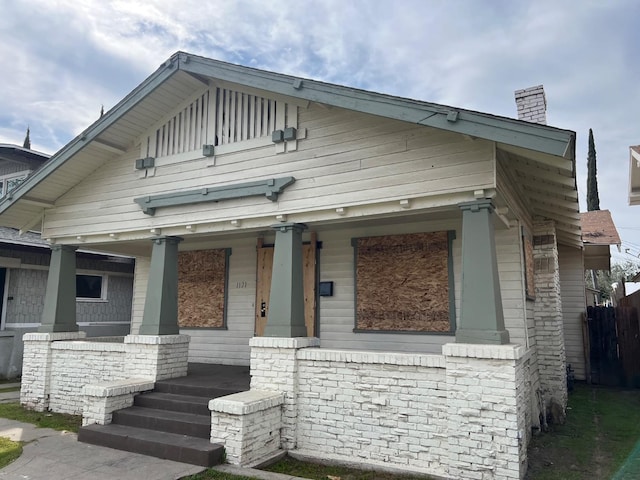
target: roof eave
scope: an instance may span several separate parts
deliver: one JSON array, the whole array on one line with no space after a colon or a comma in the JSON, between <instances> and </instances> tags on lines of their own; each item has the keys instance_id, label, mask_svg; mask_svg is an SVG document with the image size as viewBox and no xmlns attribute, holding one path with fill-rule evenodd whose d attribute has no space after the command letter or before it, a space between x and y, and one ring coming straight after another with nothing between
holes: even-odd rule
<instances>
[{"instance_id":1,"label":"roof eave","mask_svg":"<svg viewBox=\"0 0 640 480\"><path fill-rule=\"evenodd\" d=\"M410 122L538 151L544 153L569 159L574 159L575 132L488 114L377 93L280 74L273 73L179 52L173 58L178 58L178 69L199 76L212 77L229 82L293 97L361 112Z\"/></svg>"},{"instance_id":2,"label":"roof eave","mask_svg":"<svg viewBox=\"0 0 640 480\"><path fill-rule=\"evenodd\" d=\"M9 193L0 203L0 215L26 195L43 180L86 146L93 140L114 124L124 115L177 71L175 57L173 56L115 106L55 154L36 171L14 190Z\"/></svg>"}]
</instances>

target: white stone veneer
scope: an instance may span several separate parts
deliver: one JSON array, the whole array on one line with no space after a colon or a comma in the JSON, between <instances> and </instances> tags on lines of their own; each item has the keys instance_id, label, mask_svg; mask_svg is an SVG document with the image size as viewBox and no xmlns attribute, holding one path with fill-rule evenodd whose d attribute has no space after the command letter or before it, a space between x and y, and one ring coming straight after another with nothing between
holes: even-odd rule
<instances>
[{"instance_id":1,"label":"white stone veneer","mask_svg":"<svg viewBox=\"0 0 640 480\"><path fill-rule=\"evenodd\" d=\"M87 401L83 388L88 385L131 379L142 380L153 383L158 380L183 376L187 374L189 335L130 335L124 338L124 343L109 342L83 341L84 332L62 333L27 333L23 338L25 351L21 392L21 405L40 411L49 410L61 413L81 414ZM113 395L120 395L115 388Z\"/></svg>"},{"instance_id":2,"label":"white stone veneer","mask_svg":"<svg viewBox=\"0 0 640 480\"><path fill-rule=\"evenodd\" d=\"M528 359L524 347L517 345L492 346L486 345L446 344L441 355L341 351L304 347L318 345L317 339L293 339L253 338L252 343L252 388L285 392L282 447L308 457L360 464L367 467L392 468L458 479L520 479L526 470L527 424L530 407L529 384L525 377Z\"/></svg>"},{"instance_id":3,"label":"white stone veneer","mask_svg":"<svg viewBox=\"0 0 640 480\"><path fill-rule=\"evenodd\" d=\"M280 450L281 444L282 406L285 394L269 391L252 390L210 400L209 407L212 413L211 442L224 444L228 463L244 466L251 466L269 457Z\"/></svg>"}]
</instances>

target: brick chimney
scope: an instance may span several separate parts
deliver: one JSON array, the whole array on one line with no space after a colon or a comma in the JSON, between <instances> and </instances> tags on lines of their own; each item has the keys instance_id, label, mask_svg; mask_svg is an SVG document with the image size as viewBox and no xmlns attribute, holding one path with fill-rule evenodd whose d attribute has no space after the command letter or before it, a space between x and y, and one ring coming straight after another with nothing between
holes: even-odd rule
<instances>
[{"instance_id":1,"label":"brick chimney","mask_svg":"<svg viewBox=\"0 0 640 480\"><path fill-rule=\"evenodd\" d=\"M515 91L515 99L517 107L518 119L534 123L546 125L546 100L543 85L540 85Z\"/></svg>"}]
</instances>

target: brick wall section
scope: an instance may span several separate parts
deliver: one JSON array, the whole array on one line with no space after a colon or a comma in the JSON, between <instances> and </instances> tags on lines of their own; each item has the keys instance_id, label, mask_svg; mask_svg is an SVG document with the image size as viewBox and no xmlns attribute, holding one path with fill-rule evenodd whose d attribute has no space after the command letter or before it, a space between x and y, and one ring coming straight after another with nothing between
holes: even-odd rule
<instances>
[{"instance_id":1,"label":"brick wall section","mask_svg":"<svg viewBox=\"0 0 640 480\"><path fill-rule=\"evenodd\" d=\"M58 333L28 333L23 336L24 346L24 363L22 372L20 401L23 406L38 411L46 411L49 407L49 401L52 371L52 342L57 340L80 339L86 335L82 332L62 332Z\"/></svg>"},{"instance_id":2,"label":"brick wall section","mask_svg":"<svg viewBox=\"0 0 640 480\"><path fill-rule=\"evenodd\" d=\"M82 414L84 403L83 387L89 384L122 379L126 377L125 366L125 345L120 343L106 343L75 341L63 342L54 342L51 347L52 351L50 398L49 409L59 413Z\"/></svg>"},{"instance_id":3,"label":"brick wall section","mask_svg":"<svg viewBox=\"0 0 640 480\"><path fill-rule=\"evenodd\" d=\"M535 290L536 294L534 309L538 368L539 372L540 392L545 409L549 406L551 399L555 399L564 410L568 396L566 384L566 364L563 325L562 303L558 259L558 252L553 222L539 222L534 225L534 246Z\"/></svg>"},{"instance_id":4,"label":"brick wall section","mask_svg":"<svg viewBox=\"0 0 640 480\"><path fill-rule=\"evenodd\" d=\"M315 338L281 338L255 337L250 340L251 352L251 390L275 391L284 393L282 444L285 449L296 449L297 408L298 372L297 351L302 348L319 346L319 340Z\"/></svg>"},{"instance_id":5,"label":"brick wall section","mask_svg":"<svg viewBox=\"0 0 640 480\"><path fill-rule=\"evenodd\" d=\"M185 376L188 368L188 352L190 336L186 335L128 335L125 339L125 361L128 372L131 372L131 376L150 378L160 380Z\"/></svg>"},{"instance_id":6,"label":"brick wall section","mask_svg":"<svg viewBox=\"0 0 640 480\"><path fill-rule=\"evenodd\" d=\"M68 333L29 333L24 335L25 352L21 393L21 404L41 412L48 409L55 412L81 414L85 403L83 387L97 383L133 379L143 379L150 382L187 375L189 335L168 335L162 336L140 335L130 335L124 338L124 343L110 342L78 341L84 337L84 332ZM114 390L114 395L120 395L119 391Z\"/></svg>"},{"instance_id":7,"label":"brick wall section","mask_svg":"<svg viewBox=\"0 0 640 480\"><path fill-rule=\"evenodd\" d=\"M529 359L524 346L516 345L501 346L448 344L443 347L443 355L345 351L311 348L288 348L296 339L253 339L252 344L252 388L260 384L262 389L283 391L285 395L283 422L283 447L312 458L427 474L454 479L521 479L526 469L526 453L531 406L531 382L526 377Z\"/></svg>"},{"instance_id":8,"label":"brick wall section","mask_svg":"<svg viewBox=\"0 0 640 480\"><path fill-rule=\"evenodd\" d=\"M306 455L334 458L362 463L397 467L434 475L446 476L447 396L444 357L437 355L338 351L322 349L307 349L299 351L298 428L298 448Z\"/></svg>"},{"instance_id":9,"label":"brick wall section","mask_svg":"<svg viewBox=\"0 0 640 480\"><path fill-rule=\"evenodd\" d=\"M244 466L251 466L264 460L278 452L281 446L282 405L284 401L284 394L276 392L253 390L210 400L209 405L212 420L211 431L211 442L224 444L228 463Z\"/></svg>"},{"instance_id":10,"label":"brick wall section","mask_svg":"<svg viewBox=\"0 0 640 480\"><path fill-rule=\"evenodd\" d=\"M129 407L133 405L134 397L138 392L150 390L154 389L154 382L147 379L130 378L125 380L119 380L108 382L100 382L89 385L85 385L82 390L82 394L84 401L82 413L83 415L83 425L98 424L103 425L111 423L112 419L112 413L117 410Z\"/></svg>"},{"instance_id":11,"label":"brick wall section","mask_svg":"<svg viewBox=\"0 0 640 480\"><path fill-rule=\"evenodd\" d=\"M448 475L452 478L479 479L519 479L523 477L527 467L527 431L529 427L526 423L530 397L525 376L525 347L513 345L495 346L458 344L447 344L442 349L446 360L447 418L449 465Z\"/></svg>"},{"instance_id":12,"label":"brick wall section","mask_svg":"<svg viewBox=\"0 0 640 480\"><path fill-rule=\"evenodd\" d=\"M518 119L534 123L546 125L546 99L543 86L539 85L515 91L515 97L518 115Z\"/></svg>"}]
</instances>

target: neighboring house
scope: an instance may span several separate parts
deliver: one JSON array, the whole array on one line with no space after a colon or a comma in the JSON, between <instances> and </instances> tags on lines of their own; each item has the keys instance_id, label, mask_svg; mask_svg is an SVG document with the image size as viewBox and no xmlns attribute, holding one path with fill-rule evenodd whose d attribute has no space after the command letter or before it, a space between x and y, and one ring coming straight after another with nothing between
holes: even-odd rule
<instances>
[{"instance_id":1,"label":"neighboring house","mask_svg":"<svg viewBox=\"0 0 640 480\"><path fill-rule=\"evenodd\" d=\"M621 240L614 223L609 210L598 210L594 211L586 212L581 213L582 232L583 236L585 261L585 270L590 271L602 270L610 271L611 267L610 257L611 259L610 246L616 246L619 252L621 248ZM592 279L587 286L587 304L591 306L601 305L603 302L601 291Z\"/></svg>"},{"instance_id":2,"label":"neighboring house","mask_svg":"<svg viewBox=\"0 0 640 480\"><path fill-rule=\"evenodd\" d=\"M50 246L38 233L26 231L21 234L17 229L0 227L0 378L20 376L22 366L22 334L36 331L40 323L44 302L50 253ZM130 322L134 260L131 258L77 251L77 282L78 294L77 323L88 336L105 336L124 335L130 331ZM2 179L2 193L7 195L33 171L49 159L47 155L13 145L0 145L0 170L4 175ZM24 224L20 226L28 228L41 226Z\"/></svg>"},{"instance_id":3,"label":"neighboring house","mask_svg":"<svg viewBox=\"0 0 640 480\"><path fill-rule=\"evenodd\" d=\"M313 456L388 466L453 478L522 478L526 469L526 452L531 430L564 411L567 402L564 328L583 319L576 314L585 304L583 249L575 174L575 133L542 125L547 107L541 87L515 92L524 121L267 72L178 52L122 101L61 150L0 205L0 224L17 227L26 220L43 218L43 236L53 243L53 259L41 332L25 337L25 350L38 352L23 379L22 403L37 408L81 413L86 383L136 378L155 379L183 374L189 361L252 366L252 390L277 392L267 400L283 411L266 434L279 435L274 445ZM73 317L59 312L75 274L74 250L77 246L136 257L131 332L121 347L62 341L79 338ZM98 420L85 410L85 423L111 421L108 408ZM96 370L74 364L78 349ZM64 368L67 384L55 376L55 368ZM571 304L576 307L570 319L563 314ZM228 460L238 461L228 444ZM52 358L44 372L41 358ZM117 366L102 367L108 357Z\"/></svg>"},{"instance_id":4,"label":"neighboring house","mask_svg":"<svg viewBox=\"0 0 640 480\"><path fill-rule=\"evenodd\" d=\"M564 322L564 337L567 361L575 371L576 378L583 380L586 379L584 339L585 332L584 317L586 305L595 305L600 303L600 295L598 289L591 285L585 285L585 270L610 270L610 245L616 245L619 249L621 241L610 213L607 209L580 213L580 218L582 234L584 262L582 269L576 268L579 264L563 265L563 257L561 257L560 270L561 287L563 296L562 311Z\"/></svg>"},{"instance_id":5,"label":"neighboring house","mask_svg":"<svg viewBox=\"0 0 640 480\"><path fill-rule=\"evenodd\" d=\"M630 146L629 177L629 205L640 205L640 145L636 146Z\"/></svg>"}]
</instances>

